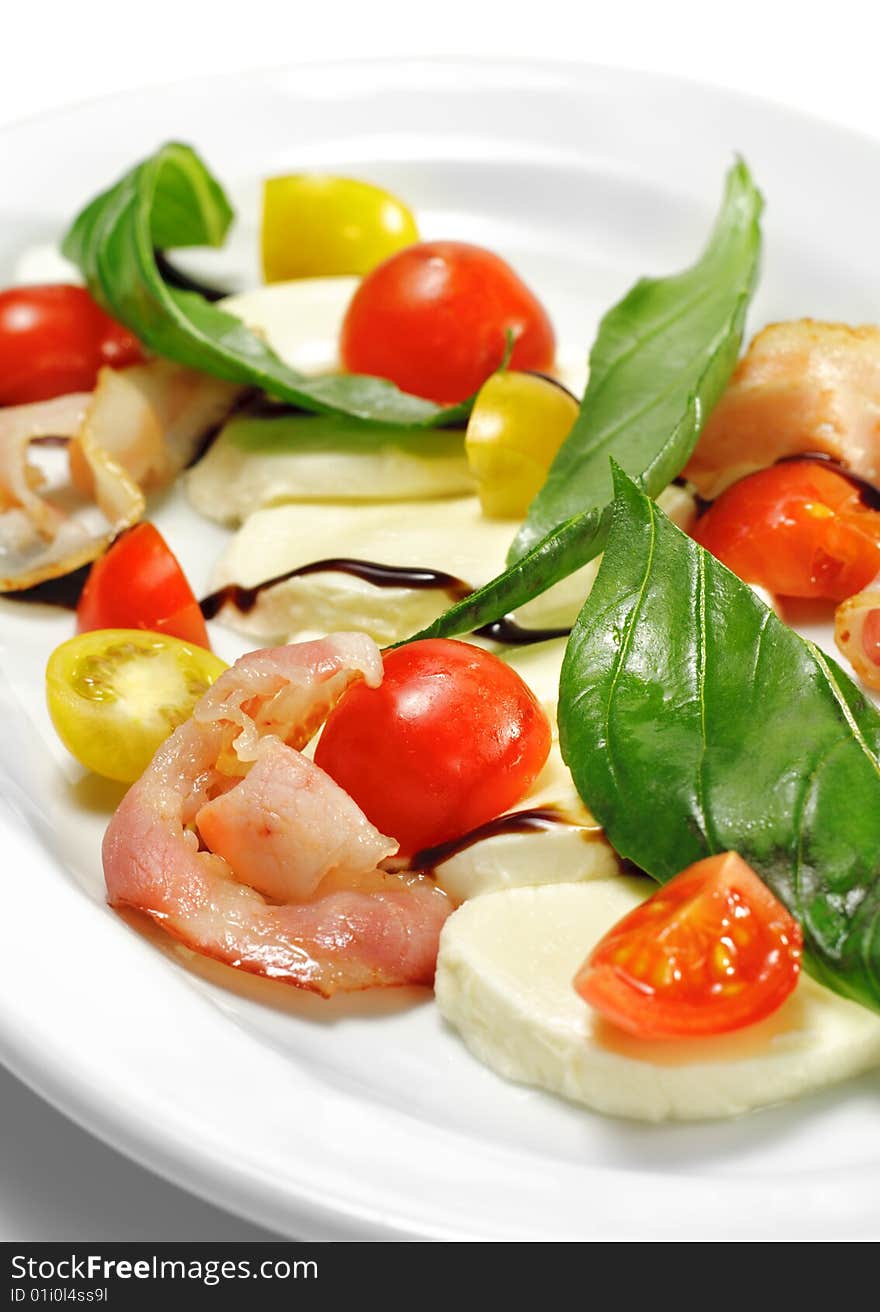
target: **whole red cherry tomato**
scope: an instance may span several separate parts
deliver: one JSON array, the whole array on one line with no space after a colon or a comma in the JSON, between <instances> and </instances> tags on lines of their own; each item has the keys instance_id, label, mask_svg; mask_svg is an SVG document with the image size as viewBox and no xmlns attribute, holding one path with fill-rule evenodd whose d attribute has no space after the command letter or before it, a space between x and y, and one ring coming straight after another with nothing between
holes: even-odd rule
<instances>
[{"instance_id":1,"label":"whole red cherry tomato","mask_svg":"<svg viewBox=\"0 0 880 1312\"><path fill-rule=\"evenodd\" d=\"M800 926L743 859L731 852L702 859L675 877L615 925L598 943L574 979L574 987L588 1003L619 1027L643 1039L687 1038L719 1034L753 1024L776 1010L791 993L799 977L802 939Z\"/></svg>"},{"instance_id":2,"label":"whole red cherry tomato","mask_svg":"<svg viewBox=\"0 0 880 1312\"><path fill-rule=\"evenodd\" d=\"M138 339L109 317L83 287L63 284L14 287L0 292L0 405L18 405L47 399L67 393L93 389L100 366L122 367L144 358Z\"/></svg>"},{"instance_id":3,"label":"whole red cherry tomato","mask_svg":"<svg viewBox=\"0 0 880 1312\"><path fill-rule=\"evenodd\" d=\"M845 475L815 459L783 462L744 477L724 491L695 525L692 536L745 581L760 585L781 596L842 600L863 589L880 571L880 513L863 505L859 489Z\"/></svg>"},{"instance_id":4,"label":"whole red cherry tomato","mask_svg":"<svg viewBox=\"0 0 880 1312\"><path fill-rule=\"evenodd\" d=\"M210 643L201 610L181 567L159 531L151 523L143 522L121 535L91 569L77 607L77 631L81 633L99 629L144 629L172 636L210 650Z\"/></svg>"},{"instance_id":5,"label":"whole red cherry tomato","mask_svg":"<svg viewBox=\"0 0 880 1312\"><path fill-rule=\"evenodd\" d=\"M379 376L395 382L402 390L443 403L456 403L474 394L503 361L508 331L515 339L510 364L512 369L546 371L553 367L555 348L554 331L546 310L510 266L498 255L474 245L449 240L417 243L390 257L365 277L352 299L343 324L340 347L344 367L351 372Z\"/></svg>"},{"instance_id":6,"label":"whole red cherry tomato","mask_svg":"<svg viewBox=\"0 0 880 1312\"><path fill-rule=\"evenodd\" d=\"M547 759L551 740L550 726L539 702L520 676L499 658L467 643L435 638L415 642L384 654L384 682L375 690L359 683L351 687L328 717L315 754L315 761L351 795L374 825L400 843L401 854L410 855L462 835L509 809L526 793Z\"/></svg>"}]
</instances>

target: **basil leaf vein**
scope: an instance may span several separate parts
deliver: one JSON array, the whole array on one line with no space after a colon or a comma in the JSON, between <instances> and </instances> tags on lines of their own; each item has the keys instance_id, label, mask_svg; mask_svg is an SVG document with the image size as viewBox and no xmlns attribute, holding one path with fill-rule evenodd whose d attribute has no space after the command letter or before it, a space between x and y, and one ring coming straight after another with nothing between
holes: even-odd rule
<instances>
[{"instance_id":1,"label":"basil leaf vein","mask_svg":"<svg viewBox=\"0 0 880 1312\"><path fill-rule=\"evenodd\" d=\"M560 744L578 790L618 850L662 883L695 860L713 853L736 849L755 869L803 925L807 969L836 991L880 1011L880 713L832 659L785 625L747 586L670 522L618 467L611 530L598 576L569 640L561 676L559 708Z\"/></svg>"}]
</instances>

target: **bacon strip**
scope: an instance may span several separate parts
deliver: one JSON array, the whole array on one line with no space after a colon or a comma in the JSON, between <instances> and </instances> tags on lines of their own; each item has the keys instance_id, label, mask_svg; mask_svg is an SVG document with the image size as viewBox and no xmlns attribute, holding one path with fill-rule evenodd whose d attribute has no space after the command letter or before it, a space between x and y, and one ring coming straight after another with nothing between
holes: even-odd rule
<instances>
[{"instance_id":1,"label":"bacon strip","mask_svg":"<svg viewBox=\"0 0 880 1312\"><path fill-rule=\"evenodd\" d=\"M0 409L0 591L19 591L69 572L96 559L117 534L138 521L145 513L144 491L169 481L193 458L204 435L228 413L242 389L162 360L118 370L101 369L94 394L79 393L29 405ZM30 443L45 437L68 438L69 483L47 491L40 470L30 461Z\"/></svg>"},{"instance_id":2,"label":"bacon strip","mask_svg":"<svg viewBox=\"0 0 880 1312\"><path fill-rule=\"evenodd\" d=\"M190 948L235 967L328 996L336 991L432 982L441 927L452 907L428 877L387 874L375 867L397 845L377 832L347 795L299 751L350 683L363 676L371 687L381 682L381 659L375 644L364 635L342 634L318 642L256 652L236 663L201 700L192 719L174 733L124 799L110 823L102 849L110 905L137 907ZM214 836L218 851L200 849L202 843ZM284 895L283 903L266 900L257 885L270 895Z\"/></svg>"}]
</instances>

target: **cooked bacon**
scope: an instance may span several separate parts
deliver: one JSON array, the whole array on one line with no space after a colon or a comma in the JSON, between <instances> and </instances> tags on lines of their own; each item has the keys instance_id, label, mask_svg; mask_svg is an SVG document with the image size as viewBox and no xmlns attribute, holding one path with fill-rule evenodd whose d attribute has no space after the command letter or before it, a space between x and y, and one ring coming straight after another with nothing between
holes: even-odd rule
<instances>
[{"instance_id":1,"label":"cooked bacon","mask_svg":"<svg viewBox=\"0 0 880 1312\"><path fill-rule=\"evenodd\" d=\"M201 807L194 820L203 842L213 852L225 859L243 882L278 901L302 901L311 897L327 874L350 880L375 869L383 859L395 853L398 845L380 834L369 822L347 793L306 757L273 736L263 739L263 749L246 777L239 784ZM291 841L291 835L306 835L309 842Z\"/></svg>"},{"instance_id":2,"label":"cooked bacon","mask_svg":"<svg viewBox=\"0 0 880 1312\"><path fill-rule=\"evenodd\" d=\"M81 433L108 453L145 491L165 485L196 456L202 439L228 414L243 388L196 372L166 360L158 359L119 370L102 368ZM72 476L80 491L91 492L89 476L77 459L76 443L71 454Z\"/></svg>"},{"instance_id":3,"label":"cooked bacon","mask_svg":"<svg viewBox=\"0 0 880 1312\"><path fill-rule=\"evenodd\" d=\"M54 500L44 493L45 479L29 459L30 444L48 436L78 440L91 399L90 394L75 394L43 402L0 410L0 592L20 590L67 573L95 559L117 533L137 522L144 513L144 496L137 484L88 436L81 439L80 459L93 488L94 505L63 506L63 491Z\"/></svg>"},{"instance_id":4,"label":"cooked bacon","mask_svg":"<svg viewBox=\"0 0 880 1312\"><path fill-rule=\"evenodd\" d=\"M710 415L685 473L704 497L712 499L738 478L787 456L811 452L827 454L870 482L880 482L880 327L858 327L807 320L771 324L755 337L719 402Z\"/></svg>"},{"instance_id":5,"label":"cooked bacon","mask_svg":"<svg viewBox=\"0 0 880 1312\"><path fill-rule=\"evenodd\" d=\"M0 409L0 511L18 507L24 509L38 531L47 538L55 534L62 513L39 493L44 480L39 470L29 462L28 451L31 442L46 437L73 438L83 423L91 398L90 393L77 393L46 401Z\"/></svg>"},{"instance_id":6,"label":"cooked bacon","mask_svg":"<svg viewBox=\"0 0 880 1312\"><path fill-rule=\"evenodd\" d=\"M451 908L444 894L425 876L390 875L375 868L397 845L377 832L347 794L299 752L349 684L362 676L371 687L382 681L381 657L374 643L364 635L342 634L318 642L266 650L241 658L200 701L192 719L176 730L123 800L108 828L102 852L110 904L138 908L191 948L235 967L323 994L379 986L431 983L440 930Z\"/></svg>"},{"instance_id":7,"label":"cooked bacon","mask_svg":"<svg viewBox=\"0 0 880 1312\"><path fill-rule=\"evenodd\" d=\"M0 591L18 591L69 572L97 558L117 533L139 521L145 510L144 489L154 488L174 477L194 455L205 434L229 411L241 389L165 361L156 360L122 370L101 369L96 390L23 406L0 409ZM42 473L29 459L30 444L44 437L68 438L69 483L47 491Z\"/></svg>"}]
</instances>

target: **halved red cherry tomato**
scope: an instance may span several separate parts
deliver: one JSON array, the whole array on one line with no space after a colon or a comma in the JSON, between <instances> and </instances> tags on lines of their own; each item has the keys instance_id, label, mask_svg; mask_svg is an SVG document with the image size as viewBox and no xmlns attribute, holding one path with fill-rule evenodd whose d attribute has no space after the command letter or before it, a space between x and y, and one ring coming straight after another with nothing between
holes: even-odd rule
<instances>
[{"instance_id":1,"label":"halved red cherry tomato","mask_svg":"<svg viewBox=\"0 0 880 1312\"><path fill-rule=\"evenodd\" d=\"M103 311L84 288L65 284L14 287L0 292L0 405L27 404L72 392L92 390L101 365L120 367L142 360L144 354L136 338Z\"/></svg>"},{"instance_id":2,"label":"halved red cherry tomato","mask_svg":"<svg viewBox=\"0 0 880 1312\"><path fill-rule=\"evenodd\" d=\"M347 371L389 378L405 391L443 403L456 403L475 393L503 361L507 332L513 333L514 343L510 364L513 369L546 371L554 365L555 341L552 325L542 305L509 265L496 254L477 246L449 240L417 243L390 257L365 277L348 307L341 334L341 358Z\"/></svg>"},{"instance_id":3,"label":"halved red cherry tomato","mask_svg":"<svg viewBox=\"0 0 880 1312\"><path fill-rule=\"evenodd\" d=\"M841 600L860 591L880 572L880 513L863 505L858 487L843 474L816 460L786 461L744 477L725 491L698 521L692 536L745 581L761 585L778 595Z\"/></svg>"},{"instance_id":4,"label":"halved red cherry tomato","mask_svg":"<svg viewBox=\"0 0 880 1312\"><path fill-rule=\"evenodd\" d=\"M399 842L402 855L411 855L466 833L512 807L527 791L547 760L551 740L550 727L541 705L519 675L496 656L464 642L440 639L415 642L384 654L384 679L376 690L359 683L348 690L326 722L314 759L351 795L375 826Z\"/></svg>"},{"instance_id":5,"label":"halved red cherry tomato","mask_svg":"<svg viewBox=\"0 0 880 1312\"><path fill-rule=\"evenodd\" d=\"M172 636L210 650L210 643L201 610L180 565L159 531L151 523L143 522L121 535L104 555L92 566L77 607L77 631L81 633L101 629L143 629Z\"/></svg>"},{"instance_id":6,"label":"halved red cherry tomato","mask_svg":"<svg viewBox=\"0 0 880 1312\"><path fill-rule=\"evenodd\" d=\"M793 991L799 975L802 941L800 926L741 857L731 852L702 859L678 875L622 919L599 942L575 977L574 987L588 1003L619 1027L642 1039L672 1039L720 1034L755 1023L775 1011Z\"/></svg>"}]
</instances>

